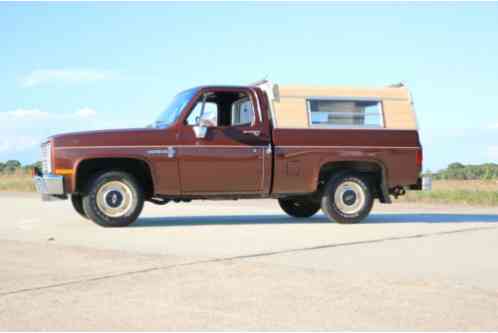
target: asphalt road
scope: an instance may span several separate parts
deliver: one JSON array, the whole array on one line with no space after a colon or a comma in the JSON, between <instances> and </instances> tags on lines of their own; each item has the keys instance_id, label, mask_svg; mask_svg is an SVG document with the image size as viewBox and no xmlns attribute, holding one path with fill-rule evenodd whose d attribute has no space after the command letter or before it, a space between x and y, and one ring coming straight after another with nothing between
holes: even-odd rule
<instances>
[{"instance_id":1,"label":"asphalt road","mask_svg":"<svg viewBox=\"0 0 498 333\"><path fill-rule=\"evenodd\" d=\"M498 208L480 208L408 204L376 205L372 214L363 224L341 225L329 222L320 214L310 219L298 220L285 216L273 200L221 201L203 201L163 206L147 205L139 221L129 228L105 229L83 219L73 212L68 201L43 203L34 195L2 193L0 199L0 330L198 330L205 329L276 330L361 329L444 330L498 330Z\"/></svg>"}]
</instances>

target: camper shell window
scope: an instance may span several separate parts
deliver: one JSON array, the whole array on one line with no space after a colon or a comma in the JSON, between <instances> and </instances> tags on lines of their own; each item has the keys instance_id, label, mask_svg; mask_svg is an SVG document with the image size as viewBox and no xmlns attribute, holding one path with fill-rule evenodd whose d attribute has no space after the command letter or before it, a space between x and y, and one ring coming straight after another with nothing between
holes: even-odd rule
<instances>
[{"instance_id":1,"label":"camper shell window","mask_svg":"<svg viewBox=\"0 0 498 333\"><path fill-rule=\"evenodd\" d=\"M321 98L307 98L307 108L310 127L350 127L382 128L384 125L381 100L375 99L345 99Z\"/></svg>"}]
</instances>

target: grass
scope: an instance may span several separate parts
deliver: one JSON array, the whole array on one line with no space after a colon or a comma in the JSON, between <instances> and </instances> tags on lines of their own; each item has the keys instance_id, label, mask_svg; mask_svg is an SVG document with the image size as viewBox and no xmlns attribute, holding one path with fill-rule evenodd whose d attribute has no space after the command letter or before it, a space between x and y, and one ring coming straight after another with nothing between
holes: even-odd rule
<instances>
[{"instance_id":1,"label":"grass","mask_svg":"<svg viewBox=\"0 0 498 333\"><path fill-rule=\"evenodd\" d=\"M35 187L33 183L31 174L30 172L18 170L11 174L7 173L0 173L0 191L6 191L27 192L35 192Z\"/></svg>"},{"instance_id":2,"label":"grass","mask_svg":"<svg viewBox=\"0 0 498 333\"><path fill-rule=\"evenodd\" d=\"M459 181L455 180L441 180L437 181L433 181L432 191L409 191L405 196L400 197L400 201L405 202L438 203L449 204L462 204L476 206L498 206L498 181L463 180Z\"/></svg>"}]
</instances>

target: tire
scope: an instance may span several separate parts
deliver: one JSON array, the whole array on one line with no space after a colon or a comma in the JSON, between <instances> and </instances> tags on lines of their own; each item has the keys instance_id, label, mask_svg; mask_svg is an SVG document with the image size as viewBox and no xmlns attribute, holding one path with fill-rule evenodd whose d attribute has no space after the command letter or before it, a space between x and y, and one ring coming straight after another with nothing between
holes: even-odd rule
<instances>
[{"instance_id":1,"label":"tire","mask_svg":"<svg viewBox=\"0 0 498 333\"><path fill-rule=\"evenodd\" d=\"M73 207L78 214L82 217L86 219L88 219L88 217L85 213L83 209L82 196L79 194L72 194L71 197L71 202Z\"/></svg>"},{"instance_id":2,"label":"tire","mask_svg":"<svg viewBox=\"0 0 498 333\"><path fill-rule=\"evenodd\" d=\"M93 221L99 225L106 227L123 227L132 224L138 217L143 209L144 201L144 194L141 186L133 176L127 173L119 171L109 171L98 175L91 180L88 185L83 200L83 209L86 215Z\"/></svg>"},{"instance_id":3,"label":"tire","mask_svg":"<svg viewBox=\"0 0 498 333\"><path fill-rule=\"evenodd\" d=\"M279 204L283 211L289 215L293 217L300 218L304 218L311 217L319 211L320 207L320 203L314 201L310 198L306 197L296 197L292 198L284 198L278 199Z\"/></svg>"},{"instance_id":4,"label":"tire","mask_svg":"<svg viewBox=\"0 0 498 333\"><path fill-rule=\"evenodd\" d=\"M325 186L321 202L321 207L326 216L332 221L345 224L358 223L365 219L369 214L373 205L373 195L369 184L365 178L356 174L344 174L331 178Z\"/></svg>"}]
</instances>

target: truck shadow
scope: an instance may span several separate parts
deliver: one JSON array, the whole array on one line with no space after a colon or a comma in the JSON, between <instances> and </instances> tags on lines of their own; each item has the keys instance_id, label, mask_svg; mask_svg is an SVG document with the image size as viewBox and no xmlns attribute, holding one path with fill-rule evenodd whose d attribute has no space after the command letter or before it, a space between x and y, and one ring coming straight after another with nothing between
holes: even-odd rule
<instances>
[{"instance_id":1,"label":"truck shadow","mask_svg":"<svg viewBox=\"0 0 498 333\"><path fill-rule=\"evenodd\" d=\"M318 214L311 218L305 218L299 219L290 217L286 215L252 215L248 216L238 215L198 216L164 217L147 217L141 218L129 227L157 227L180 226L226 225L255 225L259 224L263 225L272 224L327 224L332 223L322 214ZM474 214L423 214L401 213L395 213L393 214L372 214L364 221L360 224L386 224L391 223L395 224L412 223L431 223L435 224L442 223L470 223L474 222L485 223L498 223L498 215Z\"/></svg>"}]
</instances>

